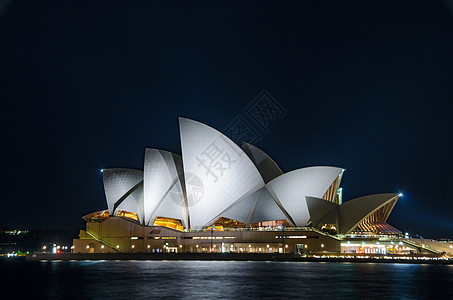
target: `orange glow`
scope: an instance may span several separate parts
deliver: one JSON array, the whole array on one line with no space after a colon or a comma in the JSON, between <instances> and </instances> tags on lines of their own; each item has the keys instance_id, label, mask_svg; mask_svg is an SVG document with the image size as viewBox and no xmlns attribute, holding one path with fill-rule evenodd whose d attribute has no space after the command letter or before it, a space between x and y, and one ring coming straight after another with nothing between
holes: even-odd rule
<instances>
[{"instance_id":1,"label":"orange glow","mask_svg":"<svg viewBox=\"0 0 453 300\"><path fill-rule=\"evenodd\" d=\"M132 219L136 221L138 221L138 218L136 213L128 212L130 211L121 210L119 212L118 210L117 216L119 216L128 218Z\"/></svg>"},{"instance_id":2,"label":"orange glow","mask_svg":"<svg viewBox=\"0 0 453 300\"><path fill-rule=\"evenodd\" d=\"M105 211L100 211L89 214L82 217L85 221L90 222L97 222L102 221L108 218L109 218L109 211L107 210L103 210Z\"/></svg>"},{"instance_id":3,"label":"orange glow","mask_svg":"<svg viewBox=\"0 0 453 300\"><path fill-rule=\"evenodd\" d=\"M169 218L157 217L155 221L154 222L153 226L159 226L171 228L179 231L183 231L184 229L180 221L176 219Z\"/></svg>"},{"instance_id":4,"label":"orange glow","mask_svg":"<svg viewBox=\"0 0 453 300\"><path fill-rule=\"evenodd\" d=\"M245 228L246 226L246 224L235 220L223 217L221 217L216 221L214 225L216 231L223 231L223 228ZM211 227L208 227L207 230L211 230Z\"/></svg>"},{"instance_id":5,"label":"orange glow","mask_svg":"<svg viewBox=\"0 0 453 300\"><path fill-rule=\"evenodd\" d=\"M224 231L223 228L225 228L221 225L215 225L215 231ZM209 227L205 230L209 231L213 229L212 227Z\"/></svg>"}]
</instances>

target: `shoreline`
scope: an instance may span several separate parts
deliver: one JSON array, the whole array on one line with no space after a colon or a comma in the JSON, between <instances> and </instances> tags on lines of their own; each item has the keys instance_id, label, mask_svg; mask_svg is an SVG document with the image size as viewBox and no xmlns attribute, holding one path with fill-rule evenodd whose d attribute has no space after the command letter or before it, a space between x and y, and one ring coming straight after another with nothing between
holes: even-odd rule
<instances>
[{"instance_id":1,"label":"shoreline","mask_svg":"<svg viewBox=\"0 0 453 300\"><path fill-rule=\"evenodd\" d=\"M436 264L453 265L453 259L445 259L439 256L428 256L412 257L402 256L394 257L359 255L340 255L334 256L331 254L321 254L303 257L290 254L265 253L261 254L253 253L152 253L96 253L92 254L88 253L61 253L57 254L45 253L33 253L26 256L26 261L75 261L98 260L112 260L116 261L123 260L180 260L231 261L268 261L291 262L340 262L363 263L394 263L417 264Z\"/></svg>"}]
</instances>

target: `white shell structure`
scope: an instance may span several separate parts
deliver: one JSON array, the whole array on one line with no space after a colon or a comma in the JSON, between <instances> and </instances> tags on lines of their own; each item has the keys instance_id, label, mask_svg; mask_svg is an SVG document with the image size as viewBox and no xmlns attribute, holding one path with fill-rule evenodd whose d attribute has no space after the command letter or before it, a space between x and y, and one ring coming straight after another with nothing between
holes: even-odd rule
<instances>
[{"instance_id":1,"label":"white shell structure","mask_svg":"<svg viewBox=\"0 0 453 300\"><path fill-rule=\"evenodd\" d=\"M167 217L182 220L183 226L187 227L187 216L186 207L180 180L182 173L181 156L166 151L148 148L145 152L144 169L144 221L145 225L152 225L156 217Z\"/></svg>"},{"instance_id":2,"label":"white shell structure","mask_svg":"<svg viewBox=\"0 0 453 300\"><path fill-rule=\"evenodd\" d=\"M248 220L248 224L252 223L268 221L277 220L286 220L291 223L291 220L287 218L287 217L278 205L267 189L266 186L260 190L261 192L258 200L251 215L250 220Z\"/></svg>"},{"instance_id":3,"label":"white shell structure","mask_svg":"<svg viewBox=\"0 0 453 300\"><path fill-rule=\"evenodd\" d=\"M338 208L340 205L333 202L328 201L324 199L314 197L306 196L307 204L311 218L312 226L317 228L319 224L324 221L329 224L333 224L337 225L338 221L337 215L338 213ZM331 214L334 217L329 218ZM328 221L325 221L327 217Z\"/></svg>"},{"instance_id":4,"label":"white shell structure","mask_svg":"<svg viewBox=\"0 0 453 300\"><path fill-rule=\"evenodd\" d=\"M131 169L121 168L117 168L113 169L103 169L103 179L105 195L106 195L107 204L110 215L114 215L114 210L115 204L119 201L121 201L121 204L119 202L118 204L125 206L126 204L122 204L132 193L139 188L142 183L143 179L143 171ZM131 200L128 199L127 204ZM136 213L139 211L131 211Z\"/></svg>"},{"instance_id":5,"label":"white shell structure","mask_svg":"<svg viewBox=\"0 0 453 300\"><path fill-rule=\"evenodd\" d=\"M218 216L233 219L245 223L249 225L253 223L276 220L286 220L288 219L267 190L265 186L252 194L234 203Z\"/></svg>"},{"instance_id":6,"label":"white shell structure","mask_svg":"<svg viewBox=\"0 0 453 300\"><path fill-rule=\"evenodd\" d=\"M203 229L213 224L221 217L232 219L249 225L259 222L285 220L293 226L302 227L311 224L314 228L326 224L335 225L339 234L347 234L355 229L360 231L373 230L379 226L380 230L387 230L389 225L385 223L398 198L398 194L378 194L358 198L342 203L338 199L339 187L344 168L321 166L298 169L284 174L273 160L263 151L252 145L244 143L242 149L220 132L202 123L181 117L179 121L182 156L166 151L149 148L145 150L144 171L123 168L107 169L103 170L103 180L109 215L116 215L120 211L128 211L136 214L140 223L151 227L157 217L178 219L186 229Z\"/></svg>"},{"instance_id":7,"label":"white shell structure","mask_svg":"<svg viewBox=\"0 0 453 300\"><path fill-rule=\"evenodd\" d=\"M137 213L138 222L143 223L144 218L143 207L144 201L143 184L142 184L136 189L119 204L115 211L115 215L118 211L122 210Z\"/></svg>"},{"instance_id":8,"label":"white shell structure","mask_svg":"<svg viewBox=\"0 0 453 300\"><path fill-rule=\"evenodd\" d=\"M236 201L256 191L264 186L264 182L258 170L248 156L233 142L221 133L214 129L202 123L180 117L179 122L185 182L186 188L190 184L189 180L196 180L200 182L202 191L196 201L189 201L189 215L191 228L201 228L208 225L209 221Z\"/></svg>"},{"instance_id":9,"label":"white shell structure","mask_svg":"<svg viewBox=\"0 0 453 300\"><path fill-rule=\"evenodd\" d=\"M353 230L361 221L371 214L384 206L388 205L389 207L383 215L381 221L385 222L387 219L392 209L399 197L398 194L388 193L383 194L379 194L369 195L353 199L346 202L339 206L340 230L339 234L346 234Z\"/></svg>"},{"instance_id":10,"label":"white shell structure","mask_svg":"<svg viewBox=\"0 0 453 300\"><path fill-rule=\"evenodd\" d=\"M283 174L283 173L276 163L263 151L255 146L244 142L242 148L244 151L250 158L257 168L261 175L265 183L267 183L270 181Z\"/></svg>"},{"instance_id":11,"label":"white shell structure","mask_svg":"<svg viewBox=\"0 0 453 300\"><path fill-rule=\"evenodd\" d=\"M266 184L266 186L273 197L283 206L294 222L296 226L306 226L310 220L310 216L305 197L308 196L322 198L335 179L343 172L343 168L333 167L328 167L320 166L318 167L309 167L296 170L284 174Z\"/></svg>"}]
</instances>

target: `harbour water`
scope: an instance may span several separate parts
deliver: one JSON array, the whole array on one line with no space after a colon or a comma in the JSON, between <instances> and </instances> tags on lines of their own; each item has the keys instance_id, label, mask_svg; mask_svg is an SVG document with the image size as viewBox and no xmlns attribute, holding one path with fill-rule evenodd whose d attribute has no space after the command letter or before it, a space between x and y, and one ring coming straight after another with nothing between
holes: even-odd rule
<instances>
[{"instance_id":1,"label":"harbour water","mask_svg":"<svg viewBox=\"0 0 453 300\"><path fill-rule=\"evenodd\" d=\"M240 299L262 298L273 299L283 298L332 299L453 299L453 265L353 263L291 262L225 261L58 261L28 262L16 259L0 261L0 285L3 291L14 291L14 298L43 299L127 299L162 298L195 299L205 298Z\"/></svg>"}]
</instances>

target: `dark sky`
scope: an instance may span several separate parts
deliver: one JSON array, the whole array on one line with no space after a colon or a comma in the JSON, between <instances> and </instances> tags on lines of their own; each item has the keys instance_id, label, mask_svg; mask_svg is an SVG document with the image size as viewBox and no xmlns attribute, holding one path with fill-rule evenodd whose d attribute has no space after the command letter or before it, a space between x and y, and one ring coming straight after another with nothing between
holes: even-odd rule
<instances>
[{"instance_id":1,"label":"dark sky","mask_svg":"<svg viewBox=\"0 0 453 300\"><path fill-rule=\"evenodd\" d=\"M286 115L271 122L256 144L273 158L285 172L306 166L328 165L346 168L343 181L344 200L375 193L400 192L404 194L393 210L388 222L403 231L430 237L453 237L453 159L453 4L440 1L302 1L108 1L17 1L0 6L0 51L1 146L1 206L0 227L45 228L83 228L82 215L107 208L99 169L113 167L143 168L144 147L153 147L180 153L178 116L188 117L222 130L239 117L248 118L245 108L265 89L286 111Z\"/></svg>"}]
</instances>

